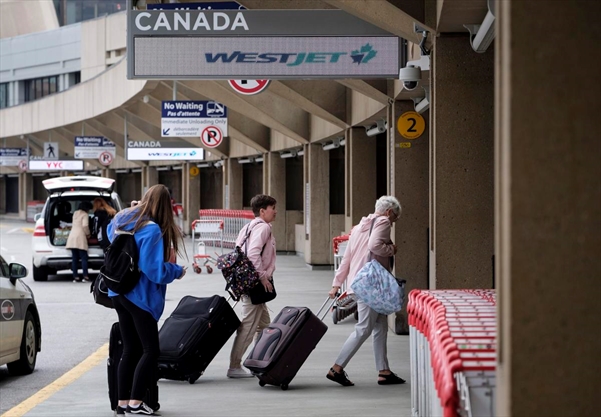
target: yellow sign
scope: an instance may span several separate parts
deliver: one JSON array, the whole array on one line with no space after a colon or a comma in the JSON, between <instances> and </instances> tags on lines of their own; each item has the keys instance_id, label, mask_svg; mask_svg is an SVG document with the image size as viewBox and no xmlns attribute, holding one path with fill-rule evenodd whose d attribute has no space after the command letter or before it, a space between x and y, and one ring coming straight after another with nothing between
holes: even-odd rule
<instances>
[{"instance_id":1,"label":"yellow sign","mask_svg":"<svg viewBox=\"0 0 601 417\"><path fill-rule=\"evenodd\" d=\"M190 175L194 177L198 175L200 171L198 167L194 166L192 167L190 167L189 171Z\"/></svg>"},{"instance_id":2,"label":"yellow sign","mask_svg":"<svg viewBox=\"0 0 601 417\"><path fill-rule=\"evenodd\" d=\"M425 129L425 121L423 117L418 113L413 111L402 113L397 122L397 128L399 132L404 138L409 139L416 139L420 137L423 133Z\"/></svg>"},{"instance_id":3,"label":"yellow sign","mask_svg":"<svg viewBox=\"0 0 601 417\"><path fill-rule=\"evenodd\" d=\"M400 148L411 148L411 142L401 142L396 145Z\"/></svg>"}]
</instances>

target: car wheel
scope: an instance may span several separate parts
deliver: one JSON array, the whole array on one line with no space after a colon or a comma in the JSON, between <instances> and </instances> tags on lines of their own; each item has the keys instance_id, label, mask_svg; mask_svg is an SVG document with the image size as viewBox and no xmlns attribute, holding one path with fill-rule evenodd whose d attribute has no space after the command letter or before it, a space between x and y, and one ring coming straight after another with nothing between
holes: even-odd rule
<instances>
[{"instance_id":1,"label":"car wheel","mask_svg":"<svg viewBox=\"0 0 601 417\"><path fill-rule=\"evenodd\" d=\"M34 281L47 281L48 279L49 272L50 272L48 267L37 267L33 264L33 277Z\"/></svg>"},{"instance_id":2,"label":"car wheel","mask_svg":"<svg viewBox=\"0 0 601 417\"><path fill-rule=\"evenodd\" d=\"M34 370L37 357L37 342L38 338L36 322L32 313L28 311L25 317L23 333L20 349L20 359L7 365L8 370L11 375L22 375L31 374Z\"/></svg>"}]
</instances>

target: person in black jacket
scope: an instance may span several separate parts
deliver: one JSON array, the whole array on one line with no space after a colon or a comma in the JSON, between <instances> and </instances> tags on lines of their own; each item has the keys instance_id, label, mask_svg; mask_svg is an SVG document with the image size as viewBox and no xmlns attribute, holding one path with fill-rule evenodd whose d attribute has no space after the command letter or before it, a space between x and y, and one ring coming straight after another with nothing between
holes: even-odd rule
<instances>
[{"instance_id":1,"label":"person in black jacket","mask_svg":"<svg viewBox=\"0 0 601 417\"><path fill-rule=\"evenodd\" d=\"M92 233L97 239L100 246L105 250L111 244L107 236L107 227L110 222L116 213L116 210L108 204L104 198L98 197L93 200L94 215Z\"/></svg>"}]
</instances>

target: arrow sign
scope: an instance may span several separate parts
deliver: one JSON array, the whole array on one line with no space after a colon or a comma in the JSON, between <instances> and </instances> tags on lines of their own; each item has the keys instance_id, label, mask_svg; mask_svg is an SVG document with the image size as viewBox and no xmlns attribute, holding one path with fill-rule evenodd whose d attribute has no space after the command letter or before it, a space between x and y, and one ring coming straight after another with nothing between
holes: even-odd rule
<instances>
[{"instance_id":1,"label":"arrow sign","mask_svg":"<svg viewBox=\"0 0 601 417\"><path fill-rule=\"evenodd\" d=\"M163 136L168 136L170 129L171 128L166 128L168 129L163 129L162 134L163 132Z\"/></svg>"}]
</instances>

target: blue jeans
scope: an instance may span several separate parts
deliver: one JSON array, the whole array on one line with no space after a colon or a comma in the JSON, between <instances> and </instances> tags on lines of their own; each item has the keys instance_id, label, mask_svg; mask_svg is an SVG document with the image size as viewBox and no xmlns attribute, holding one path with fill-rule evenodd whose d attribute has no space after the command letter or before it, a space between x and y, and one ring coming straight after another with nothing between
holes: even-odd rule
<instances>
[{"instance_id":1,"label":"blue jeans","mask_svg":"<svg viewBox=\"0 0 601 417\"><path fill-rule=\"evenodd\" d=\"M71 249L72 253L72 267L73 277L76 278L78 277L78 272L79 260L81 259L82 268L84 277L88 277L88 254L87 250L75 249Z\"/></svg>"}]
</instances>

